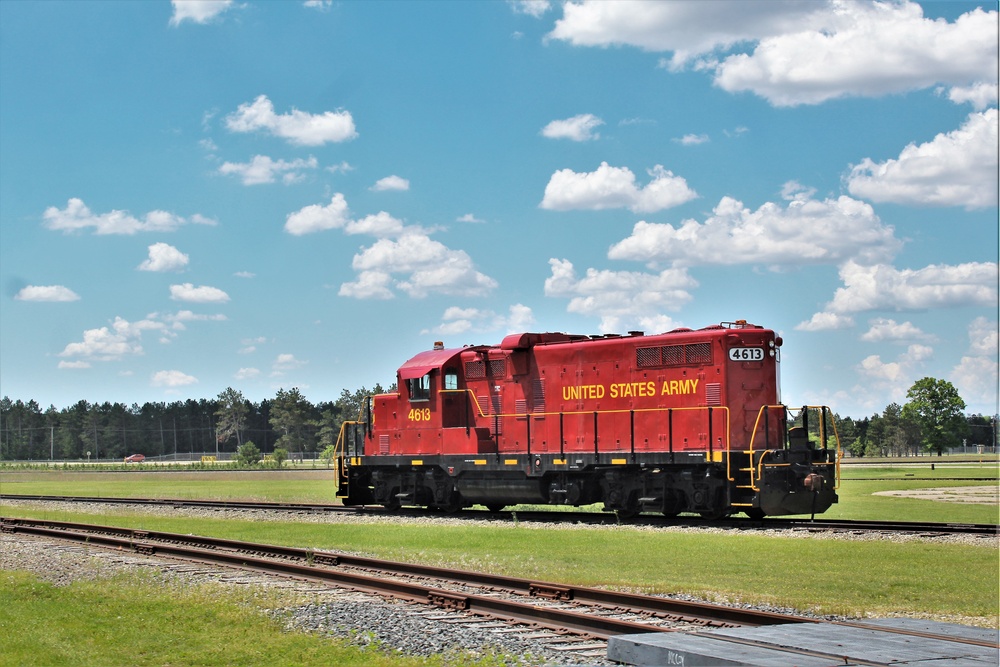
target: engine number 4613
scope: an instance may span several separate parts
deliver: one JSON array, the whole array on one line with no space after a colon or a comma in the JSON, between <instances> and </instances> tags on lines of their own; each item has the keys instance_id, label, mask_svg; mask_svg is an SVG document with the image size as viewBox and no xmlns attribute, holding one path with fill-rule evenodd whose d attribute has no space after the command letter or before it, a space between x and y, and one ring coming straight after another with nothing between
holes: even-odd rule
<instances>
[{"instance_id":1,"label":"engine number 4613","mask_svg":"<svg viewBox=\"0 0 1000 667\"><path fill-rule=\"evenodd\" d=\"M741 362L745 361L762 361L765 355L763 348L755 347L735 347L729 349L729 360Z\"/></svg>"}]
</instances>

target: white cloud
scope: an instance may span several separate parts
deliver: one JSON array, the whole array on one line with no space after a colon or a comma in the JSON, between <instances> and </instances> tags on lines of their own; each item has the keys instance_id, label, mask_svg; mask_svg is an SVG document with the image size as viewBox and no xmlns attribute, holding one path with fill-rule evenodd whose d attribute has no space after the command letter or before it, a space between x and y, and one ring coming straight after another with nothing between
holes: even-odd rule
<instances>
[{"instance_id":1,"label":"white cloud","mask_svg":"<svg viewBox=\"0 0 1000 667\"><path fill-rule=\"evenodd\" d=\"M14 297L17 300L36 302L69 302L79 300L81 297L67 287L61 285L39 286L29 285L19 290Z\"/></svg>"},{"instance_id":2,"label":"white cloud","mask_svg":"<svg viewBox=\"0 0 1000 667\"><path fill-rule=\"evenodd\" d=\"M979 316L968 325L968 333L970 344L968 352L951 371L949 377L967 403L993 407L997 405L998 383L998 355L1000 351L998 321Z\"/></svg>"},{"instance_id":3,"label":"white cloud","mask_svg":"<svg viewBox=\"0 0 1000 667\"><path fill-rule=\"evenodd\" d=\"M677 226L641 221L635 224L631 235L610 247L608 258L680 266L727 264L797 265L808 264L835 264L854 258L867 263L890 259L902 245L894 236L892 228L882 224L870 205L845 196L821 201L797 197L784 206L768 202L753 212L735 199L724 196L704 223L688 219Z\"/></svg>"},{"instance_id":4,"label":"white cloud","mask_svg":"<svg viewBox=\"0 0 1000 667\"><path fill-rule=\"evenodd\" d=\"M410 182L406 179L395 175L391 175L378 180L370 189L373 191L409 191Z\"/></svg>"},{"instance_id":5,"label":"white cloud","mask_svg":"<svg viewBox=\"0 0 1000 667\"><path fill-rule=\"evenodd\" d=\"M907 343L918 340L931 341L934 337L925 333L910 322L897 323L894 319L876 318L869 322L870 329L861 336L862 341L875 343L882 342Z\"/></svg>"},{"instance_id":6,"label":"white cloud","mask_svg":"<svg viewBox=\"0 0 1000 667\"><path fill-rule=\"evenodd\" d=\"M997 263L968 263L957 265L932 265L916 270L907 269L899 270L892 266L881 264L866 267L849 260L838 271L845 286L837 289L832 300L826 304L824 311L814 314L811 319L796 326L796 330L813 331L849 326L853 323L848 316L852 313L877 310L913 311L966 306L996 307L998 298L997 284L998 268Z\"/></svg>"},{"instance_id":7,"label":"white cloud","mask_svg":"<svg viewBox=\"0 0 1000 667\"><path fill-rule=\"evenodd\" d=\"M551 8L551 4L549 0L508 0L508 1L515 13L530 15L535 18L539 18Z\"/></svg>"},{"instance_id":8,"label":"white cloud","mask_svg":"<svg viewBox=\"0 0 1000 667\"><path fill-rule=\"evenodd\" d=\"M451 249L417 230L407 230L396 240L381 238L353 258L352 267L359 272L358 282L342 284L340 295L358 298L389 298L393 295L389 286L391 274L409 274L404 278L394 282L393 286L418 299L433 293L466 296L483 296L498 286L495 280L475 270L472 260L464 251Z\"/></svg>"},{"instance_id":9,"label":"white cloud","mask_svg":"<svg viewBox=\"0 0 1000 667\"><path fill-rule=\"evenodd\" d=\"M149 316L150 319L159 318L165 322L171 324L171 328L175 330L186 330L185 322L190 322L213 321L226 321L228 318L223 314L199 314L189 310L181 310L174 314L164 314L154 313Z\"/></svg>"},{"instance_id":10,"label":"white cloud","mask_svg":"<svg viewBox=\"0 0 1000 667\"><path fill-rule=\"evenodd\" d=\"M569 169L555 171L546 187L540 208L554 210L572 210L577 209L598 210L618 208L626 208L638 213L658 211L685 203L698 196L688 186L684 178L678 176L658 165L647 172L653 179L644 187L637 186L634 174L626 167L612 167L603 161L596 171L587 173L577 173Z\"/></svg>"},{"instance_id":11,"label":"white cloud","mask_svg":"<svg viewBox=\"0 0 1000 667\"><path fill-rule=\"evenodd\" d=\"M961 128L946 134L939 134L930 142L918 145L912 144L903 149L898 158L876 163L868 158L852 168L847 181L848 190L854 195L878 202L888 202L917 206L964 206L967 210L996 206L998 186L998 111L994 108L981 113L971 113Z\"/></svg>"},{"instance_id":12,"label":"white cloud","mask_svg":"<svg viewBox=\"0 0 1000 667\"><path fill-rule=\"evenodd\" d=\"M297 359L293 354L287 353L280 353L272 364L272 377L281 375L287 372L304 366L307 362Z\"/></svg>"},{"instance_id":13,"label":"white cloud","mask_svg":"<svg viewBox=\"0 0 1000 667\"><path fill-rule=\"evenodd\" d=\"M265 155L255 155L249 163L238 163L226 162L219 167L219 173L226 175L234 174L240 177L244 185L251 185L273 183L278 174L283 174L282 179L286 184L298 181L304 177L300 170L317 168L318 164L316 158L311 156L307 159L296 159L291 161L275 160Z\"/></svg>"},{"instance_id":14,"label":"white cloud","mask_svg":"<svg viewBox=\"0 0 1000 667\"><path fill-rule=\"evenodd\" d=\"M103 327L84 331L83 341L68 344L58 356L63 357L81 357L92 360L107 361L117 360L127 355L137 355L143 353L141 338L144 331L164 331L166 324L149 319L131 322L117 316L110 327Z\"/></svg>"},{"instance_id":15,"label":"white cloud","mask_svg":"<svg viewBox=\"0 0 1000 667\"><path fill-rule=\"evenodd\" d=\"M391 288L392 282L392 275L386 271L376 270L360 271L356 280L352 282L345 282L340 286L339 295L359 299L378 299L385 300L394 298L394 293Z\"/></svg>"},{"instance_id":16,"label":"white cloud","mask_svg":"<svg viewBox=\"0 0 1000 667\"><path fill-rule=\"evenodd\" d=\"M166 243L159 242L148 246L148 258L138 266L138 270L156 272L177 271L186 266L189 262L189 256L181 252L176 248Z\"/></svg>"},{"instance_id":17,"label":"white cloud","mask_svg":"<svg viewBox=\"0 0 1000 667\"><path fill-rule=\"evenodd\" d=\"M840 270L840 276L845 286L836 290L832 301L827 306L827 310L840 314L882 309L902 311L964 306L996 306L998 297L997 288L998 267L996 263L968 263L957 265L932 265L916 270L906 269L900 270L888 265L864 266L848 261Z\"/></svg>"},{"instance_id":18,"label":"white cloud","mask_svg":"<svg viewBox=\"0 0 1000 667\"><path fill-rule=\"evenodd\" d=\"M55 207L48 207L43 214L44 224L49 229L63 231L67 233L92 228L97 235L121 234L130 235L140 232L170 232L186 224L197 224L216 225L215 221L200 215L196 214L187 219L168 212L158 210L150 212L141 220L124 211L114 210L104 214L94 214L79 198L70 198L65 209Z\"/></svg>"},{"instance_id":19,"label":"white cloud","mask_svg":"<svg viewBox=\"0 0 1000 667\"><path fill-rule=\"evenodd\" d=\"M984 356L996 358L1000 349L1000 333L997 321L990 321L983 317L978 317L968 326L968 333L970 341L970 353L979 356Z\"/></svg>"},{"instance_id":20,"label":"white cloud","mask_svg":"<svg viewBox=\"0 0 1000 667\"><path fill-rule=\"evenodd\" d=\"M341 228L349 222L349 211L347 203L342 193L336 193L331 199L331 203L325 206L317 205L310 205L288 215L284 227L285 231L294 235L301 235L331 229Z\"/></svg>"},{"instance_id":21,"label":"white cloud","mask_svg":"<svg viewBox=\"0 0 1000 667\"><path fill-rule=\"evenodd\" d=\"M494 331L499 325L499 319L495 311L473 308L448 307L442 316L442 323L431 332L443 335L458 335L474 331L479 332Z\"/></svg>"},{"instance_id":22,"label":"white cloud","mask_svg":"<svg viewBox=\"0 0 1000 667\"><path fill-rule=\"evenodd\" d=\"M337 193L328 206L311 205L289 215L285 225L286 232L299 235L321 230L340 228L347 234L366 234L378 237L377 241L354 256L352 266L358 273L356 281L340 284L339 295L360 299L392 299L395 295L394 290L400 290L415 298L421 298L433 293L467 296L483 296L497 286L496 281L476 270L470 256L463 251L451 249L429 237L430 231L417 226L406 226L403 222L384 211L355 220L350 219L347 203L342 194Z\"/></svg>"},{"instance_id":23,"label":"white cloud","mask_svg":"<svg viewBox=\"0 0 1000 667\"><path fill-rule=\"evenodd\" d=\"M320 11L325 11L329 10L332 5L333 0L305 0L302 5L307 8L316 9Z\"/></svg>"},{"instance_id":24,"label":"white cloud","mask_svg":"<svg viewBox=\"0 0 1000 667\"><path fill-rule=\"evenodd\" d=\"M58 356L63 357L77 357L90 361L116 361L126 356L143 355L142 337L147 332L153 332L159 336L159 342L168 343L177 338L180 332L186 329L185 322L202 321L223 321L227 319L225 315L217 314L213 315L197 314L187 310L181 310L174 314L151 313L144 319L132 322L116 316L111 325L83 331L83 341L68 344ZM70 362L64 362L59 367L69 367Z\"/></svg>"},{"instance_id":25,"label":"white cloud","mask_svg":"<svg viewBox=\"0 0 1000 667\"><path fill-rule=\"evenodd\" d=\"M571 261L552 258L549 262L552 274L546 279L544 290L546 296L571 298L566 310L583 315L601 317L600 331L604 333L618 332L635 326L664 329L672 328L672 320L661 313L665 310L678 310L693 298L690 292L698 283L683 269L668 269L656 274L608 271L589 268L583 278L578 278Z\"/></svg>"},{"instance_id":26,"label":"white cloud","mask_svg":"<svg viewBox=\"0 0 1000 667\"><path fill-rule=\"evenodd\" d=\"M820 312L813 315L810 320L798 324L795 329L801 331L808 331L813 332L818 331L844 329L853 327L856 323L852 317L828 312Z\"/></svg>"},{"instance_id":27,"label":"white cloud","mask_svg":"<svg viewBox=\"0 0 1000 667\"><path fill-rule=\"evenodd\" d=\"M185 301L199 303L218 303L227 302L231 299L224 291L214 287L206 286L200 286L196 287L191 283L185 283L183 284L170 286L170 296L171 300Z\"/></svg>"},{"instance_id":28,"label":"white cloud","mask_svg":"<svg viewBox=\"0 0 1000 667\"><path fill-rule=\"evenodd\" d=\"M330 142L337 143L353 139L358 136L351 113L345 110L329 111L316 115L294 109L288 114L276 114L272 103L266 95L260 95L253 102L240 105L237 110L226 118L226 127L233 132L250 132L262 130L296 145L317 146Z\"/></svg>"},{"instance_id":29,"label":"white cloud","mask_svg":"<svg viewBox=\"0 0 1000 667\"><path fill-rule=\"evenodd\" d=\"M508 332L518 332L527 331L535 325L536 321L531 308L519 303L509 307L509 314L507 320L507 328Z\"/></svg>"},{"instance_id":30,"label":"white cloud","mask_svg":"<svg viewBox=\"0 0 1000 667\"><path fill-rule=\"evenodd\" d=\"M356 168L345 161L343 161L338 164L326 167L326 171L333 173L345 173L356 170L354 169Z\"/></svg>"},{"instance_id":31,"label":"white cloud","mask_svg":"<svg viewBox=\"0 0 1000 667\"><path fill-rule=\"evenodd\" d=\"M249 354L257 350L257 345L265 343L268 340L264 337L255 337L257 338L245 339L240 342L244 346L238 350L238 354Z\"/></svg>"},{"instance_id":32,"label":"white cloud","mask_svg":"<svg viewBox=\"0 0 1000 667\"><path fill-rule=\"evenodd\" d=\"M381 210L378 214L366 216L358 220L354 220L347 223L343 231L348 234L367 234L378 237L393 237L402 234L405 228L403 222Z\"/></svg>"},{"instance_id":33,"label":"white cloud","mask_svg":"<svg viewBox=\"0 0 1000 667\"><path fill-rule=\"evenodd\" d=\"M997 104L1000 91L1000 86L995 82L988 83L978 82L966 87L956 87L951 89L948 94L949 99L956 104L970 103L975 110L982 110L991 105Z\"/></svg>"},{"instance_id":34,"label":"white cloud","mask_svg":"<svg viewBox=\"0 0 1000 667\"><path fill-rule=\"evenodd\" d=\"M246 368L240 368L234 375L234 379L241 380L245 380L252 379L260 375L261 370L251 367Z\"/></svg>"},{"instance_id":35,"label":"white cloud","mask_svg":"<svg viewBox=\"0 0 1000 667\"><path fill-rule=\"evenodd\" d=\"M198 379L193 376L189 375L177 370L168 370L155 372L151 378L151 386L158 387L166 387L171 388L185 386L198 383Z\"/></svg>"},{"instance_id":36,"label":"white cloud","mask_svg":"<svg viewBox=\"0 0 1000 667\"><path fill-rule=\"evenodd\" d=\"M673 142L686 146L698 145L709 142L710 138L705 134L688 134L678 138L672 139Z\"/></svg>"},{"instance_id":37,"label":"white cloud","mask_svg":"<svg viewBox=\"0 0 1000 667\"><path fill-rule=\"evenodd\" d=\"M563 6L564 14L547 38L567 41L576 46L635 46L647 51L674 51L673 67L681 66L693 56L765 36L777 34L817 23L812 18L819 8L812 3L779 2L749 3L744 0L717 0L711 3L687 2L647 2L643 0L628 0L613 2L598 0L584 0L580 2L567 3Z\"/></svg>"},{"instance_id":38,"label":"white cloud","mask_svg":"<svg viewBox=\"0 0 1000 667\"><path fill-rule=\"evenodd\" d=\"M603 120L592 114L581 114L564 120L553 120L544 127L541 132L542 136L555 139L568 139L579 142L599 139L600 135L592 130L604 124Z\"/></svg>"},{"instance_id":39,"label":"white cloud","mask_svg":"<svg viewBox=\"0 0 1000 667\"><path fill-rule=\"evenodd\" d=\"M476 333L485 333L503 329L509 332L522 332L528 330L536 323L531 308L520 304L515 304L509 307L509 313L506 317L498 314L488 309L449 307L442 316L442 323L431 331L426 331L422 333L434 333L442 335L459 335L471 332Z\"/></svg>"},{"instance_id":40,"label":"white cloud","mask_svg":"<svg viewBox=\"0 0 1000 667\"><path fill-rule=\"evenodd\" d=\"M200 24L205 24L234 6L234 0L171 0L173 7L173 12L169 25L176 26L186 20Z\"/></svg>"},{"instance_id":41,"label":"white cloud","mask_svg":"<svg viewBox=\"0 0 1000 667\"><path fill-rule=\"evenodd\" d=\"M456 218L456 222L469 223L485 223L486 221L482 219L478 218L472 213L468 213Z\"/></svg>"},{"instance_id":42,"label":"white cloud","mask_svg":"<svg viewBox=\"0 0 1000 667\"><path fill-rule=\"evenodd\" d=\"M908 380L916 374L926 360L930 359L933 353L932 348L923 345L913 344L908 347L905 353L901 354L898 360L893 362L883 362L879 355L871 355L863 360L856 369L864 376L877 383L885 383L882 388L895 387L896 394L901 393L900 387L908 387L913 383Z\"/></svg>"},{"instance_id":43,"label":"white cloud","mask_svg":"<svg viewBox=\"0 0 1000 667\"><path fill-rule=\"evenodd\" d=\"M913 2L883 3L839 2L832 5L823 27L766 38L760 41L753 53L728 56L717 68L715 83L729 92L752 91L778 106L813 104L844 96L879 96L929 88L936 85L965 86L978 82L997 80L997 14L976 9L961 16L953 23L925 19L921 6Z\"/></svg>"},{"instance_id":44,"label":"white cloud","mask_svg":"<svg viewBox=\"0 0 1000 667\"><path fill-rule=\"evenodd\" d=\"M70 369L74 370L81 369L86 369L91 368L91 363L84 361L60 361L57 366L60 369Z\"/></svg>"},{"instance_id":45,"label":"white cloud","mask_svg":"<svg viewBox=\"0 0 1000 667\"><path fill-rule=\"evenodd\" d=\"M986 94L977 87L997 80L997 13L976 8L952 22L924 18L921 6L913 2L860 2L853 0L818 2L746 2L742 0L718 0L710 3L583 0L564 4L564 14L547 38L564 40L578 46L630 45L649 51L674 52L664 65L675 71L690 63L700 70L715 72L715 84L729 92L750 91L778 106L813 104L844 96L879 96L941 86L957 88L956 101L981 100ZM749 52L722 56L723 52L742 49Z\"/></svg>"},{"instance_id":46,"label":"white cloud","mask_svg":"<svg viewBox=\"0 0 1000 667\"><path fill-rule=\"evenodd\" d=\"M975 404L986 406L983 413L997 405L997 391L999 375L997 358L995 354L992 358L983 356L963 356L958 364L949 373L948 378L954 385L967 404Z\"/></svg>"},{"instance_id":47,"label":"white cloud","mask_svg":"<svg viewBox=\"0 0 1000 667\"><path fill-rule=\"evenodd\" d=\"M255 273L247 271L239 271L232 274L236 277L249 279L255 277Z\"/></svg>"}]
</instances>

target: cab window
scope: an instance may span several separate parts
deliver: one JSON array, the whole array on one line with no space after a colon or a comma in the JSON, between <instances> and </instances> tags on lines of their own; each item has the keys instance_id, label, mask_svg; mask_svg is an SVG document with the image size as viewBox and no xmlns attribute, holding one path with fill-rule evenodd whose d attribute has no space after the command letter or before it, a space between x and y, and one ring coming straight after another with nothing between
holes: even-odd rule
<instances>
[{"instance_id":1,"label":"cab window","mask_svg":"<svg viewBox=\"0 0 1000 667\"><path fill-rule=\"evenodd\" d=\"M430 374L407 380L410 401L426 401L430 399Z\"/></svg>"},{"instance_id":2,"label":"cab window","mask_svg":"<svg viewBox=\"0 0 1000 667\"><path fill-rule=\"evenodd\" d=\"M458 379L457 370L448 367L444 372L444 390L458 390Z\"/></svg>"}]
</instances>

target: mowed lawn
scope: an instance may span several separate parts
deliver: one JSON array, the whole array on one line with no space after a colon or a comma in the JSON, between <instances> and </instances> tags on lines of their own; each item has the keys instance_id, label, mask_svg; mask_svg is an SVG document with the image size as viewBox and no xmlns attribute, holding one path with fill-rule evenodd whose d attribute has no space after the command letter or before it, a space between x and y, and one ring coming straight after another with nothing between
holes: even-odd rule
<instances>
[{"instance_id":1,"label":"mowed lawn","mask_svg":"<svg viewBox=\"0 0 1000 667\"><path fill-rule=\"evenodd\" d=\"M929 614L936 617L996 626L998 615L1000 556L993 540L970 546L932 542L865 541L784 537L735 532L715 533L695 529L667 531L630 527L592 528L530 525L507 520L483 525L410 524L385 520L372 523L300 523L292 519L269 522L163 517L126 510L97 516L84 511L64 512L7 505L1 511L7 515L93 522L162 531L191 533L366 554L378 557L450 566L591 586L606 586L651 592L684 593L715 600L773 604L822 613L858 615ZM333 471L85 473L59 472L0 472L0 489L4 493L192 498L333 501ZM871 495L876 491L937 486L996 485L996 466L940 467L935 468L845 468L840 501L827 515L846 518L997 523L997 505L970 505Z\"/></svg>"}]
</instances>

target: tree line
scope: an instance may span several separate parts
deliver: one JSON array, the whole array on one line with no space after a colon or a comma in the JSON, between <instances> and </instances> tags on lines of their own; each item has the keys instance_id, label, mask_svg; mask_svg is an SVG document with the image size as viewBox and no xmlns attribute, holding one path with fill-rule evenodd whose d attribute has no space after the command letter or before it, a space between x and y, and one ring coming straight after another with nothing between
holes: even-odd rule
<instances>
[{"instance_id":1,"label":"tree line","mask_svg":"<svg viewBox=\"0 0 1000 667\"><path fill-rule=\"evenodd\" d=\"M80 402L60 410L51 405L43 411L37 402L0 398L0 460L54 460L119 459L137 452L149 457L182 457L205 454L235 455L245 443L252 443L257 451L266 454L279 449L294 456L310 452L321 452L335 444L343 421L361 419L366 397L386 391L378 383L371 389L343 390L338 400L310 403L297 388L278 390L274 398L252 403L231 386L212 399L136 404ZM939 453L965 444L995 446L997 415L964 414L966 405L951 382L925 377L909 388L906 404L891 403L881 413L860 419L833 415L841 446L855 456L908 456L922 452Z\"/></svg>"},{"instance_id":2,"label":"tree line","mask_svg":"<svg viewBox=\"0 0 1000 667\"><path fill-rule=\"evenodd\" d=\"M344 389L337 400L312 403L296 388L278 390L274 398L252 402L230 386L215 398L127 405L119 402L92 403L82 400L61 410L51 405L44 411L36 401L11 400L7 395L0 399L0 460L96 460L121 459L136 452L148 457L187 458L193 455L218 454L227 459L246 443L252 443L264 454L280 448L294 455L322 450L336 443L343 421L359 419L366 397L386 391L377 383L372 389L361 388L353 392Z\"/></svg>"}]
</instances>

